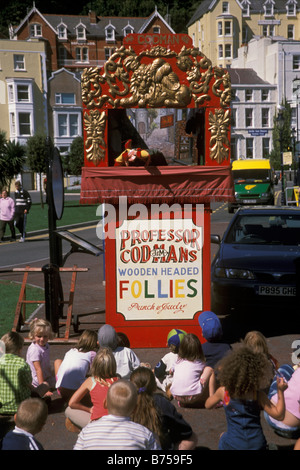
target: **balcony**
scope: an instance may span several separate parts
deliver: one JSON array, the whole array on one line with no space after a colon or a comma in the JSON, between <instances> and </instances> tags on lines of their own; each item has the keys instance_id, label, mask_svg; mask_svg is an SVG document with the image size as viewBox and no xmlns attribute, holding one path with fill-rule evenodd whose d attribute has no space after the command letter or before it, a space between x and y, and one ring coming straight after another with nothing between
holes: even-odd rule
<instances>
[{"instance_id":1,"label":"balcony","mask_svg":"<svg viewBox=\"0 0 300 470\"><path fill-rule=\"evenodd\" d=\"M58 65L61 69L61 67L70 68L80 68L97 67L101 67L105 64L105 60L92 60L80 61L73 59L59 59L58 61Z\"/></svg>"}]
</instances>

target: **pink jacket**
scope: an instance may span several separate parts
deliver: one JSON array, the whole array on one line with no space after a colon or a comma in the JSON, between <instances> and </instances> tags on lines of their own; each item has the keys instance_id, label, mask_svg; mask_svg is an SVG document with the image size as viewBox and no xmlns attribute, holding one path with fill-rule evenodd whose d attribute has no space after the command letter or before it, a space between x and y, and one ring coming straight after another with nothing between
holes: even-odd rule
<instances>
[{"instance_id":1,"label":"pink jacket","mask_svg":"<svg viewBox=\"0 0 300 470\"><path fill-rule=\"evenodd\" d=\"M9 197L5 197L7 198L0 198L0 220L7 221L8 221L12 220L14 216L15 208L14 200Z\"/></svg>"}]
</instances>

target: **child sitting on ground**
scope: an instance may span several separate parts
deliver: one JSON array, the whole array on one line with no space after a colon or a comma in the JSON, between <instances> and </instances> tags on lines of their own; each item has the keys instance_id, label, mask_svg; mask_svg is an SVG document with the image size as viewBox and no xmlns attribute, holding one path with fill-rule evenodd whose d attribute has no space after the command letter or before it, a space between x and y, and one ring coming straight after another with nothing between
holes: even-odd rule
<instances>
[{"instance_id":1,"label":"child sitting on ground","mask_svg":"<svg viewBox=\"0 0 300 470\"><path fill-rule=\"evenodd\" d=\"M95 358L98 347L97 333L92 330L85 330L81 335L75 347L69 350L65 355L62 361L57 360L56 363L60 362L60 363L56 377L56 387L64 400L68 401L76 390L80 387L85 380L94 358Z\"/></svg>"},{"instance_id":2,"label":"child sitting on ground","mask_svg":"<svg viewBox=\"0 0 300 470\"><path fill-rule=\"evenodd\" d=\"M178 351L180 343L186 332L182 330L178 329L173 329L168 333L167 340L167 345L170 350L155 366L154 371L157 387L163 391L168 393L173 379L173 368L175 363L178 358Z\"/></svg>"},{"instance_id":3,"label":"child sitting on ground","mask_svg":"<svg viewBox=\"0 0 300 470\"><path fill-rule=\"evenodd\" d=\"M249 347L255 352L260 352L266 355L272 366L273 371L274 375L279 366L279 363L276 358L273 357L270 353L268 348L267 341L263 334L261 332L253 330L254 331L249 331L245 336L244 340L243 341L245 345Z\"/></svg>"},{"instance_id":4,"label":"child sitting on ground","mask_svg":"<svg viewBox=\"0 0 300 470\"><path fill-rule=\"evenodd\" d=\"M43 395L41 396L52 396L52 391L55 387L55 375L51 368L50 357L50 348L48 340L53 338L54 336L50 322L46 320L35 318L30 324L30 330L29 337L32 341L32 342L27 351L26 360L30 367L32 375L32 384L37 392L43 388L39 387L44 384ZM54 363L54 367L57 371L58 367Z\"/></svg>"},{"instance_id":5,"label":"child sitting on ground","mask_svg":"<svg viewBox=\"0 0 300 470\"><path fill-rule=\"evenodd\" d=\"M105 402L108 412L108 414L100 419L90 422L79 434L74 450L139 450L160 450L153 433L145 427L130 420L130 416L137 404L137 391L135 385L129 381L120 379L109 387Z\"/></svg>"},{"instance_id":6,"label":"child sitting on ground","mask_svg":"<svg viewBox=\"0 0 300 470\"><path fill-rule=\"evenodd\" d=\"M113 352L116 361L117 367L117 373L120 377L125 379L129 379L131 372L140 365L140 361L132 349L123 346L119 346L119 339L117 334L114 328L110 324L105 324L99 329L98 334L98 340L100 347L109 347Z\"/></svg>"},{"instance_id":7,"label":"child sitting on ground","mask_svg":"<svg viewBox=\"0 0 300 470\"><path fill-rule=\"evenodd\" d=\"M204 356L199 338L192 333L188 333L183 338L180 344L178 354L178 358L174 366L173 381L170 390L172 394L177 401L179 406L193 408L203 408L207 397L212 395L215 391L215 377L213 369L206 365Z\"/></svg>"},{"instance_id":8,"label":"child sitting on ground","mask_svg":"<svg viewBox=\"0 0 300 470\"><path fill-rule=\"evenodd\" d=\"M277 379L278 397L278 401L276 405L271 402L263 390L272 375L271 365L264 353L257 353L244 345L235 349L221 360L220 364L218 377L221 385L216 391L214 395L208 398L204 406L209 409L214 408L221 402L223 402L227 424L227 431L220 436L219 446L219 450L267 450L267 444L261 424L261 410L263 410L271 416L279 420L283 420L285 411L284 392L287 386L283 379Z\"/></svg>"},{"instance_id":9,"label":"child sitting on ground","mask_svg":"<svg viewBox=\"0 0 300 470\"><path fill-rule=\"evenodd\" d=\"M39 398L29 398L21 402L15 415L15 428L7 433L2 442L2 450L44 450L43 446L34 438L34 435L41 431L46 422L48 414L48 408L45 402Z\"/></svg>"},{"instance_id":10,"label":"child sitting on ground","mask_svg":"<svg viewBox=\"0 0 300 470\"><path fill-rule=\"evenodd\" d=\"M0 367L0 401L1 405L0 412L0 439L11 429L14 427L14 422L13 417L17 410L20 403L31 396L31 382L32 380L30 368L26 361L21 357L21 352L24 344L24 340L18 332L10 331L1 338L0 344L1 348Z\"/></svg>"},{"instance_id":11,"label":"child sitting on ground","mask_svg":"<svg viewBox=\"0 0 300 470\"><path fill-rule=\"evenodd\" d=\"M132 420L143 425L152 431L157 437L159 443L164 450L191 450L195 449L197 441L197 437L193 432L191 427L177 411L173 404L161 393L155 393L156 389L155 377L152 371L146 367L139 367L131 373L130 381L134 383L138 391L137 405L131 416Z\"/></svg>"},{"instance_id":12,"label":"child sitting on ground","mask_svg":"<svg viewBox=\"0 0 300 470\"><path fill-rule=\"evenodd\" d=\"M73 429L71 423L79 428L82 428L87 425L89 421L96 420L107 414L107 410L103 405L108 390L112 383L118 380L116 369L116 361L110 348L100 348L93 361L91 368L91 377L88 377L79 388L72 396L69 402L69 405L65 412L67 418L66 425L68 429L76 431L76 429ZM88 393L92 403L88 406L83 402L83 399Z\"/></svg>"},{"instance_id":13,"label":"child sitting on ground","mask_svg":"<svg viewBox=\"0 0 300 470\"><path fill-rule=\"evenodd\" d=\"M209 311L203 311L198 318L199 324L202 330L202 335L206 342L202 344L202 348L204 356L205 356L206 364L214 369L219 360L221 360L225 354L226 354L231 350L231 346L222 340L223 335L222 326L220 321L218 317L213 312Z\"/></svg>"}]
</instances>

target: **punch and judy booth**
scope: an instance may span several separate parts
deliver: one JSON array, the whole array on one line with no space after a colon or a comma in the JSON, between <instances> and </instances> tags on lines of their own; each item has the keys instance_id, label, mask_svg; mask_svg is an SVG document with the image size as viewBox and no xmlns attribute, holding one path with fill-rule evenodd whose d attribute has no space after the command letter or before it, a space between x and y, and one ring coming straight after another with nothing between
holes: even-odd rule
<instances>
[{"instance_id":1,"label":"punch and judy booth","mask_svg":"<svg viewBox=\"0 0 300 470\"><path fill-rule=\"evenodd\" d=\"M230 82L228 72L216 67L194 46L188 35L144 35L133 34L124 38L123 46L116 50L101 69L93 68L86 69L82 77L82 87L85 157L82 173L81 204L101 204L98 210L102 211L102 224L97 229L105 241L106 322L128 335L131 347L165 347L168 333L173 327L200 334L198 318L202 311L210 309L210 202L215 201L230 201L234 197L230 169ZM187 110L190 114L189 126L194 137L197 155L193 165L187 166L167 162L163 154L146 145L129 118L128 109L152 109L165 108Z\"/></svg>"}]
</instances>

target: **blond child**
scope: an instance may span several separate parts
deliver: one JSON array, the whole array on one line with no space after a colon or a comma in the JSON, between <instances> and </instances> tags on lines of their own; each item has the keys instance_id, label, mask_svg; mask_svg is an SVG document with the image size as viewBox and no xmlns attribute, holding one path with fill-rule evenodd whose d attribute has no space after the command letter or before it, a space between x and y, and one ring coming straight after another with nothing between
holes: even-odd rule
<instances>
[{"instance_id":1,"label":"blond child","mask_svg":"<svg viewBox=\"0 0 300 470\"><path fill-rule=\"evenodd\" d=\"M28 348L26 356L26 361L30 367L32 375L32 384L40 396L51 396L52 394L51 389L55 388L55 375L51 368L50 357L50 347L48 341L54 337L54 334L50 322L46 320L35 318L30 324L30 330L29 337L32 341L31 345ZM45 387L41 387L42 384Z\"/></svg>"}]
</instances>

